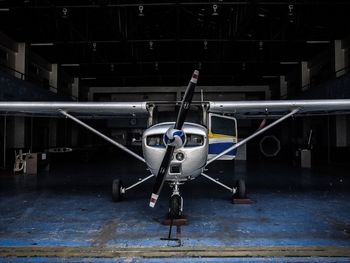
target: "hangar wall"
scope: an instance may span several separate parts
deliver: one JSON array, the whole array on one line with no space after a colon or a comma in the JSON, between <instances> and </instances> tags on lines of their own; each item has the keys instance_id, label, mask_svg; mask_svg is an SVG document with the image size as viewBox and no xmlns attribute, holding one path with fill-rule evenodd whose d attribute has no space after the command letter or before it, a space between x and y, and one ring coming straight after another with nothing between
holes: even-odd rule
<instances>
[{"instance_id":1,"label":"hangar wall","mask_svg":"<svg viewBox=\"0 0 350 263\"><path fill-rule=\"evenodd\" d=\"M0 61L1 68L0 75L0 100L60 100L83 99L103 101L115 101L180 100L186 86L162 86L114 87L94 86L80 78L66 73L62 65L52 64L31 51L31 47L24 43L17 43L4 35L0 33L0 48L3 52ZM269 85L243 86L199 86L195 96L195 100L214 100L240 100L302 98L350 98L349 92L350 76L348 67L349 57L349 45L347 40L335 40L331 44L329 49L309 61L297 62L293 70L286 75L276 76L266 76L276 79ZM7 134L12 134L7 138L8 142L2 147L15 148L45 148L60 145L71 146L79 146L84 138L90 143L94 141L91 136L80 136L84 131L74 125L61 121L51 120L43 125L35 120L34 134L41 134L45 139L44 143L32 138L32 122L28 122L25 118L8 119ZM350 123L348 116L328 117L327 127L321 125L319 120L304 119L297 124L291 124L277 128L275 132L279 135L284 145L293 144L293 140L304 140L312 127L322 130L319 143L324 148L328 148L328 157L331 147L335 156L338 148L347 152L350 145L349 131ZM242 121L241 126L241 135L246 136L259 124L249 121ZM295 129L296 139L285 135L290 132L290 125ZM116 126L105 123L96 124L103 129ZM3 137L5 128L4 120L1 126ZM127 120L124 125L134 129ZM115 134L115 132L106 130L107 133ZM64 132L65 136L56 137ZM277 85L278 94L274 91ZM140 133L139 129L132 132ZM70 136L66 135L69 130Z\"/></svg>"}]
</instances>

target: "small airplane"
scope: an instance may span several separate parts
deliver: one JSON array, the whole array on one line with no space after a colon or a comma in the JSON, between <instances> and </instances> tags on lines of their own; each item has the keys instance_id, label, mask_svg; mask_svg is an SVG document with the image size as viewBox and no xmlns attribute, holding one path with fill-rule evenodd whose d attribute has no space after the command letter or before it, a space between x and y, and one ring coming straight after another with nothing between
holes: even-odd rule
<instances>
[{"instance_id":1,"label":"small airplane","mask_svg":"<svg viewBox=\"0 0 350 263\"><path fill-rule=\"evenodd\" d=\"M153 111L157 102L19 102L0 102L0 111L3 115L38 116L59 116L68 118L96 134L146 164L152 174L126 188L118 178L112 181L112 196L114 201L120 201L127 191L156 176L150 199L149 206L154 208L164 184L168 183L172 190L169 204L169 215L173 218L180 218L183 213L183 199L178 188L187 181L192 180L200 175L223 187L239 198L244 198L246 194L246 188L244 180L238 180L234 187L227 186L211 177L204 172L206 167L216 160L231 160L235 158L237 149L241 146L257 136L292 116L311 115L346 114L350 109L350 99L316 100L287 100L265 101L246 101L192 102L193 96L198 79L199 72L195 70L187 87L175 122L169 122L153 124ZM148 116L148 122L149 128L145 130L142 136L142 143L143 157L132 151L123 145L95 129L81 120L86 117L115 118L126 116L135 117L140 115ZM251 118L251 117L264 119L268 117L274 119L270 124L259 128L256 132L244 139L238 141L237 134L237 118ZM202 125L195 123L184 122L192 104L199 105L203 111Z\"/></svg>"}]
</instances>

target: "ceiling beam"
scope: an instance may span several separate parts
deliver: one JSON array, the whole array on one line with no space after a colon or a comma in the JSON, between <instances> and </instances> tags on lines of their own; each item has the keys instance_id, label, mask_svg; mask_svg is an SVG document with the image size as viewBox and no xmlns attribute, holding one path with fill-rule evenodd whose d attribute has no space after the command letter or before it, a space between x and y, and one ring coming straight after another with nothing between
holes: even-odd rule
<instances>
[{"instance_id":1,"label":"ceiling beam","mask_svg":"<svg viewBox=\"0 0 350 263\"><path fill-rule=\"evenodd\" d=\"M253 1L233 1L225 2L221 1L205 2L165 2L145 3L141 3L115 4L102 4L98 5L94 4L80 5L73 4L61 5L54 5L50 4L46 5L38 5L29 3L21 5L13 5L9 4L5 5L3 4L0 6L12 9L19 9L28 8L41 9L64 8L108 8L115 7L120 8L137 7L141 5L144 6L156 7L167 6L202 6L204 5L211 6L215 4L222 6L248 5L279 5L300 5L304 6L323 5L327 6L328 5L350 5L350 1L322 1L289 1L288 2L282 1L259 1L261 2Z\"/></svg>"}]
</instances>

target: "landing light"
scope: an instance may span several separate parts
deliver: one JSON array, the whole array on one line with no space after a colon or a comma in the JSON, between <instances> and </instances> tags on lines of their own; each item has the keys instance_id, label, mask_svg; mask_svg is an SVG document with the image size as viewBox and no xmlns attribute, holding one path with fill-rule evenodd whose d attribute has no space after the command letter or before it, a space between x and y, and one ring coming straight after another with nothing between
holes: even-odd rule
<instances>
[{"instance_id":1,"label":"landing light","mask_svg":"<svg viewBox=\"0 0 350 263\"><path fill-rule=\"evenodd\" d=\"M181 161L183 161L185 157L185 156L182 152L178 152L175 157L176 157L176 160Z\"/></svg>"}]
</instances>

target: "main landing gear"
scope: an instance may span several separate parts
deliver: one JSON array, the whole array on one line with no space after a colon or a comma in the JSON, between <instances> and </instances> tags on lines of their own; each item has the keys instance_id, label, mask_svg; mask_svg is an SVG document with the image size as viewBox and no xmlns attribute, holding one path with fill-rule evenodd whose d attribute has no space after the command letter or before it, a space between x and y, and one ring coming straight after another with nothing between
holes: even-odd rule
<instances>
[{"instance_id":1,"label":"main landing gear","mask_svg":"<svg viewBox=\"0 0 350 263\"><path fill-rule=\"evenodd\" d=\"M180 182L171 182L170 185L172 189L172 194L169 200L169 208L168 219L169 221L176 220L180 222L184 221L185 223L186 220L183 214L183 199L180 194L179 188ZM202 176L203 176L217 184L228 190L232 193L233 197L233 203L242 204L250 204L253 202L247 198L245 181L242 179L236 181L235 187L231 188L224 184L203 173L202 172ZM118 202L124 199L126 191L131 189L147 180L148 180L154 176L153 173L145 178L140 180L134 184L130 186L125 188L121 180L119 179L114 179L112 185L112 198L114 202Z\"/></svg>"},{"instance_id":2,"label":"main landing gear","mask_svg":"<svg viewBox=\"0 0 350 263\"><path fill-rule=\"evenodd\" d=\"M112 183L112 200L115 202L121 201L124 197L125 193L125 188L123 186L122 181L118 179L114 179Z\"/></svg>"},{"instance_id":3,"label":"main landing gear","mask_svg":"<svg viewBox=\"0 0 350 263\"><path fill-rule=\"evenodd\" d=\"M122 200L123 200L124 197L126 192L131 189L139 185L153 177L155 176L152 174L142 179L139 179L139 181L127 187L125 187L120 179L114 179L112 183L112 199L114 202L118 202Z\"/></svg>"},{"instance_id":4,"label":"main landing gear","mask_svg":"<svg viewBox=\"0 0 350 263\"><path fill-rule=\"evenodd\" d=\"M246 197L246 188L245 181L243 179L239 179L238 181L237 179L236 186L236 192L234 194L234 198L243 199L247 198Z\"/></svg>"},{"instance_id":5,"label":"main landing gear","mask_svg":"<svg viewBox=\"0 0 350 263\"><path fill-rule=\"evenodd\" d=\"M201 175L208 179L222 187L228 190L232 193L233 203L238 204L250 204L253 202L248 198L247 197L246 192L246 188L245 181L242 179L237 180L235 187L231 188L228 186L211 177L204 173Z\"/></svg>"}]
</instances>

